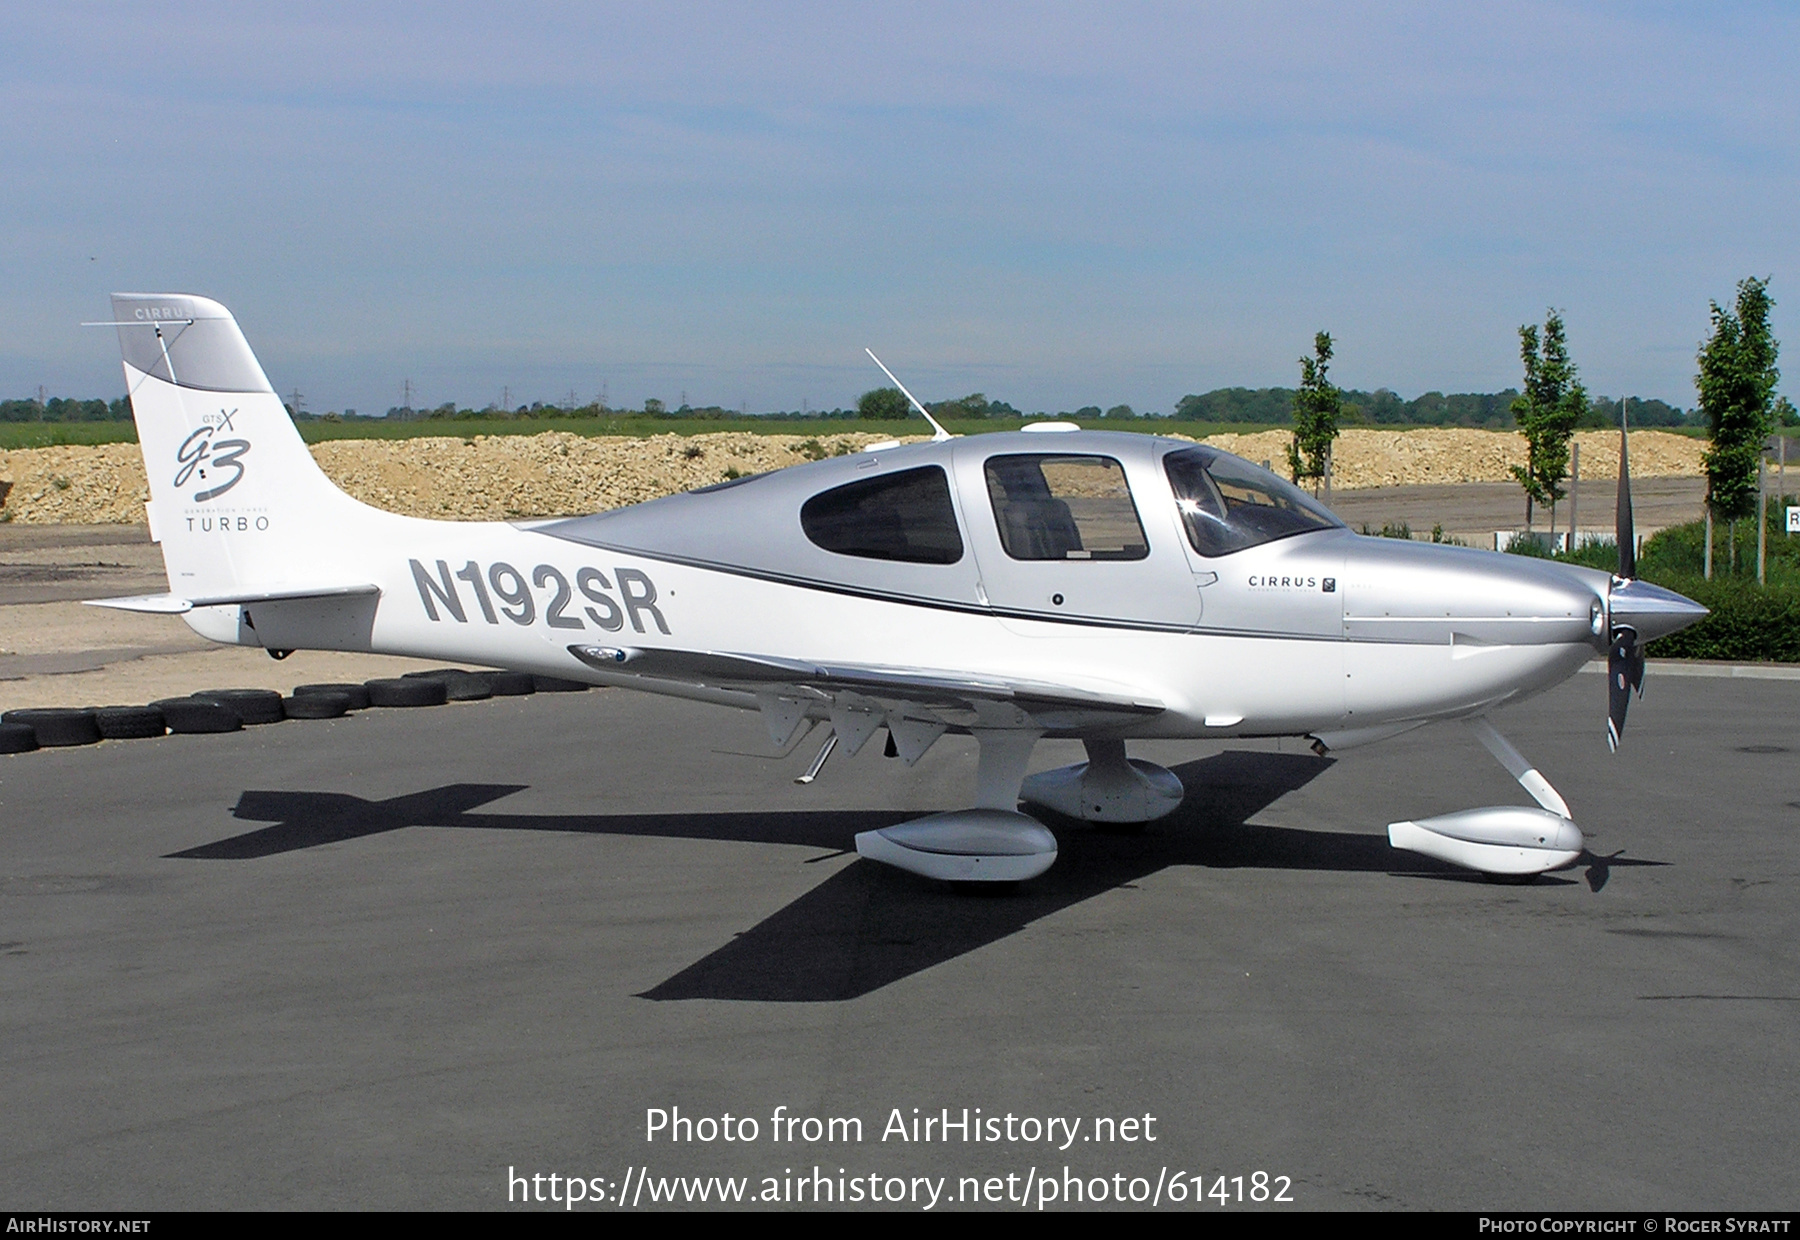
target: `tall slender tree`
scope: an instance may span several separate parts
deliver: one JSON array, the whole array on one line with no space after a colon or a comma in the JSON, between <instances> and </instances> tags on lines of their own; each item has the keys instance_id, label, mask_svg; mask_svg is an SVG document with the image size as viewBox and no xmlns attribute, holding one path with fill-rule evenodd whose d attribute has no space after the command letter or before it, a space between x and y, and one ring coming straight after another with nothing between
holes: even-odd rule
<instances>
[{"instance_id":1,"label":"tall slender tree","mask_svg":"<svg viewBox=\"0 0 1800 1240\"><path fill-rule=\"evenodd\" d=\"M1300 357L1301 381L1293 399L1295 430L1288 449L1290 473L1295 483L1312 478L1317 493L1318 483L1325 475L1331 446L1337 435L1342 402L1341 392L1328 378L1328 367L1333 354L1333 343L1329 334L1322 331L1315 334L1314 357Z\"/></svg>"},{"instance_id":2,"label":"tall slender tree","mask_svg":"<svg viewBox=\"0 0 1800 1240\"><path fill-rule=\"evenodd\" d=\"M1776 364L1779 346L1770 329L1769 315L1774 305L1766 279L1748 278L1739 282L1733 310L1711 302L1711 333L1698 354L1699 369L1695 379L1700 408L1707 417L1711 442L1703 458L1708 481L1708 514L1730 522L1732 555L1735 568L1735 523L1755 513L1757 494L1757 470L1763 444L1775 424L1774 389L1780 377ZM1711 564L1710 523L1706 563Z\"/></svg>"},{"instance_id":3,"label":"tall slender tree","mask_svg":"<svg viewBox=\"0 0 1800 1240\"><path fill-rule=\"evenodd\" d=\"M1539 328L1527 324L1518 329L1525 374L1523 393L1512 403L1512 411L1527 440L1527 464L1510 468L1526 493L1526 520L1528 531L1532 524L1534 503L1551 508L1551 532L1555 531L1555 503L1566 495L1561 484L1568 477L1570 439L1588 403L1586 394L1568 357L1565 330L1560 313L1550 308L1540 337Z\"/></svg>"}]
</instances>

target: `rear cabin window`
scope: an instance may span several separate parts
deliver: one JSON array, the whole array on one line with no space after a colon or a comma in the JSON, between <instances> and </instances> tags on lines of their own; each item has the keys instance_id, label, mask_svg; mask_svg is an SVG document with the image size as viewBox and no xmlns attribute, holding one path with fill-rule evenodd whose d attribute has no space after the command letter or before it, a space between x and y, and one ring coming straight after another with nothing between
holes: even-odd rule
<instances>
[{"instance_id":1,"label":"rear cabin window","mask_svg":"<svg viewBox=\"0 0 1800 1240\"><path fill-rule=\"evenodd\" d=\"M1138 560L1148 556L1148 545L1120 462L1104 456L1034 455L991 456L985 463L986 484L1003 546L1009 557L1019 560Z\"/></svg>"},{"instance_id":2,"label":"rear cabin window","mask_svg":"<svg viewBox=\"0 0 1800 1240\"><path fill-rule=\"evenodd\" d=\"M801 507L801 523L806 536L817 546L835 553L873 559L928 564L954 564L962 559L963 547L945 472L940 466L928 466L856 481L815 495Z\"/></svg>"}]
</instances>

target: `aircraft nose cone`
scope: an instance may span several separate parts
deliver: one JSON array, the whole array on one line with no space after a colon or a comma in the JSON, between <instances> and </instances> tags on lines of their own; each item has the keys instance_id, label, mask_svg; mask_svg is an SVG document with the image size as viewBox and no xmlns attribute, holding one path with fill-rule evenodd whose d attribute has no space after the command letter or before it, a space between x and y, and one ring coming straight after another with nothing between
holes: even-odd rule
<instances>
[{"instance_id":1,"label":"aircraft nose cone","mask_svg":"<svg viewBox=\"0 0 1800 1240\"><path fill-rule=\"evenodd\" d=\"M1647 642L1685 629L1709 614L1709 609L1671 590L1640 580L1615 579L1609 591L1609 612L1612 627L1629 627L1637 633L1639 642Z\"/></svg>"}]
</instances>

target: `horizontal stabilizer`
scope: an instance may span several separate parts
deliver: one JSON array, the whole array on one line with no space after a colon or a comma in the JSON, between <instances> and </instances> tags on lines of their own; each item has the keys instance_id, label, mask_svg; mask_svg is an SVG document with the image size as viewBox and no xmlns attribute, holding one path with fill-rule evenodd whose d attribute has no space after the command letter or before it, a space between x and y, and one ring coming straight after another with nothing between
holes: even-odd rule
<instances>
[{"instance_id":1,"label":"horizontal stabilizer","mask_svg":"<svg viewBox=\"0 0 1800 1240\"><path fill-rule=\"evenodd\" d=\"M169 594L132 596L105 599L83 600L88 605L151 614L179 615L200 607L228 605L246 605L279 601L379 595L380 587L371 584L285 588L260 591L238 591L225 595L213 595L189 598Z\"/></svg>"}]
</instances>

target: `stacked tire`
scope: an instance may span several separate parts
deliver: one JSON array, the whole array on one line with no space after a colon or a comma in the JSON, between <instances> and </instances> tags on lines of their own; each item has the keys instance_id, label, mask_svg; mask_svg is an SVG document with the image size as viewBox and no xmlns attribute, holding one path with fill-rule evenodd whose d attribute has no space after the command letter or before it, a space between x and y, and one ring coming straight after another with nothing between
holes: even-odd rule
<instances>
[{"instance_id":1,"label":"stacked tire","mask_svg":"<svg viewBox=\"0 0 1800 1240\"><path fill-rule=\"evenodd\" d=\"M92 744L104 739L134 739L176 734L224 733L289 719L328 719L371 707L407 708L550 692L582 692L591 687L584 682L507 670L475 671L459 668L444 668L357 683L323 683L296 686L291 697L266 689L207 689L186 697L162 699L145 706L17 709L0 714L0 754Z\"/></svg>"},{"instance_id":2,"label":"stacked tire","mask_svg":"<svg viewBox=\"0 0 1800 1240\"><path fill-rule=\"evenodd\" d=\"M237 712L225 704L196 697L164 699L150 704L161 712L171 733L180 734L206 734L239 731L243 726L243 720Z\"/></svg>"},{"instance_id":3,"label":"stacked tire","mask_svg":"<svg viewBox=\"0 0 1800 1240\"><path fill-rule=\"evenodd\" d=\"M300 689L309 687L299 686L293 695L282 699L284 714L286 719L328 719L341 717L355 707L355 700L351 694L340 690L312 688L310 692L302 693ZM361 696L366 706L366 689Z\"/></svg>"},{"instance_id":4,"label":"stacked tire","mask_svg":"<svg viewBox=\"0 0 1800 1240\"><path fill-rule=\"evenodd\" d=\"M96 743L102 738L96 720L97 711L93 708L28 708L8 711L0 716L0 723L24 725L31 729L35 743L32 748L75 746Z\"/></svg>"},{"instance_id":5,"label":"stacked tire","mask_svg":"<svg viewBox=\"0 0 1800 1240\"><path fill-rule=\"evenodd\" d=\"M168 731L166 720L161 710L154 706L112 706L100 708L95 712L96 725L102 739L139 739L161 737Z\"/></svg>"},{"instance_id":6,"label":"stacked tire","mask_svg":"<svg viewBox=\"0 0 1800 1240\"><path fill-rule=\"evenodd\" d=\"M215 702L235 712L244 725L251 726L279 722L286 718L282 705L282 695L273 690L255 689L220 689L200 691L191 696L198 700Z\"/></svg>"},{"instance_id":7,"label":"stacked tire","mask_svg":"<svg viewBox=\"0 0 1800 1240\"><path fill-rule=\"evenodd\" d=\"M359 710L368 709L371 705L370 695L366 685L362 683L320 683L295 686L293 697L336 695L344 697L347 703L346 710Z\"/></svg>"},{"instance_id":8,"label":"stacked tire","mask_svg":"<svg viewBox=\"0 0 1800 1240\"><path fill-rule=\"evenodd\" d=\"M521 696L538 692L538 678L529 673L499 670L489 671L473 671L457 668L443 668L405 674L404 679L438 679L445 683L448 701L484 700L496 696Z\"/></svg>"},{"instance_id":9,"label":"stacked tire","mask_svg":"<svg viewBox=\"0 0 1800 1240\"><path fill-rule=\"evenodd\" d=\"M404 708L443 705L448 699L444 680L432 677L404 677L365 681L372 705L377 707Z\"/></svg>"}]
</instances>

